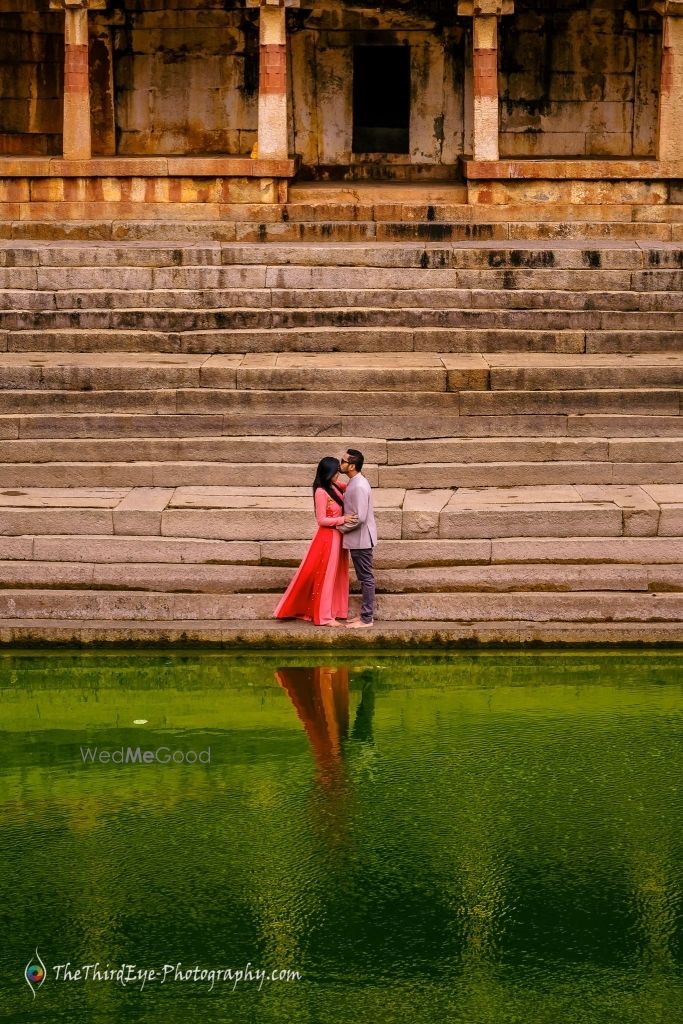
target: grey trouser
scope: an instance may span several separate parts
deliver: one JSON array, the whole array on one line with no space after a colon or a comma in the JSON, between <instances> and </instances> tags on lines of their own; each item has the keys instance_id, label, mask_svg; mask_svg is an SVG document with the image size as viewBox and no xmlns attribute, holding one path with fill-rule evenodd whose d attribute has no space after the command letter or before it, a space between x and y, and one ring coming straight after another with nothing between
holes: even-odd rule
<instances>
[{"instance_id":1,"label":"grey trouser","mask_svg":"<svg viewBox=\"0 0 683 1024\"><path fill-rule=\"evenodd\" d=\"M375 597L375 578L373 572L373 548L365 549L350 549L350 552L357 578L362 587L362 604L360 617L363 622L370 622L374 620Z\"/></svg>"}]
</instances>

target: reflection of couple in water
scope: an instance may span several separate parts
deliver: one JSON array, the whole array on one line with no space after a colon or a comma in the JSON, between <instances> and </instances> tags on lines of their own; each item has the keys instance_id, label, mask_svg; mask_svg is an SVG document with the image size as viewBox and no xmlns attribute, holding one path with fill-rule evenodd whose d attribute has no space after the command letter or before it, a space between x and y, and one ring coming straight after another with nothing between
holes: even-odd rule
<instances>
[{"instance_id":1,"label":"reflection of couple in water","mask_svg":"<svg viewBox=\"0 0 683 1024\"><path fill-rule=\"evenodd\" d=\"M320 782L328 783L334 778L342 762L343 744L348 739L349 727L349 675L347 666L336 667L324 667L310 668L280 668L275 673L276 679L289 696L306 731L318 770ZM372 723L374 707L374 695L373 684L371 680L364 685L351 734L351 740L372 742Z\"/></svg>"},{"instance_id":2,"label":"reflection of couple in water","mask_svg":"<svg viewBox=\"0 0 683 1024\"><path fill-rule=\"evenodd\" d=\"M349 552L362 590L362 605L359 617L348 620L345 624L347 628L367 628L373 626L375 599L375 580L373 570L373 551L377 538L371 487L362 472L364 457L360 451L349 448L340 459L325 457L319 463L313 486L313 497L318 529L294 577L274 612L276 618L299 618L322 626L341 626L339 619L348 619L349 589ZM340 472L348 476L348 481L340 481Z\"/></svg>"}]
</instances>

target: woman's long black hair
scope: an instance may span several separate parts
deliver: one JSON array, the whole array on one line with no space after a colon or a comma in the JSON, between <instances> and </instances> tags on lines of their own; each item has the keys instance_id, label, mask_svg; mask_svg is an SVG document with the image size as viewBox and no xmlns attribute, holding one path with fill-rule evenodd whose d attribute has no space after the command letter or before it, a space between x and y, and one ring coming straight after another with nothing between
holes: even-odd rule
<instances>
[{"instance_id":1,"label":"woman's long black hair","mask_svg":"<svg viewBox=\"0 0 683 1024\"><path fill-rule=\"evenodd\" d=\"M313 495L317 488L323 488L331 498L343 508L343 495L341 491L336 489L332 483L332 479L340 470L340 464L339 460L333 457L325 457L319 462L313 484Z\"/></svg>"}]
</instances>

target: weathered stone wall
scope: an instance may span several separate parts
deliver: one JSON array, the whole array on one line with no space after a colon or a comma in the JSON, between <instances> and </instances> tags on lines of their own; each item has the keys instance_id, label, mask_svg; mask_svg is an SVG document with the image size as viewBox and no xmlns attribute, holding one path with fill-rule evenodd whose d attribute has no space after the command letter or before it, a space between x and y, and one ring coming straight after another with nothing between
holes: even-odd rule
<instances>
[{"instance_id":1,"label":"weathered stone wall","mask_svg":"<svg viewBox=\"0 0 683 1024\"><path fill-rule=\"evenodd\" d=\"M54 154L59 151L62 113L63 53L63 14L48 11L46 3L0 3L0 155L13 153Z\"/></svg>"},{"instance_id":2,"label":"weathered stone wall","mask_svg":"<svg viewBox=\"0 0 683 1024\"><path fill-rule=\"evenodd\" d=\"M658 15L638 13L638 0L563 0L553 3L542 0L516 0L515 15L500 20L500 68L501 124L500 147L502 156L653 156L655 148L661 43L661 20Z\"/></svg>"},{"instance_id":3,"label":"weathered stone wall","mask_svg":"<svg viewBox=\"0 0 683 1024\"><path fill-rule=\"evenodd\" d=\"M459 156L471 153L471 18L457 18L455 2L437 0L395 0L377 9L333 0L319 0L315 7L288 10L290 148L313 173L360 163L454 167ZM257 138L258 11L224 0L110 0L107 10L90 15L93 152L97 154L248 154ZM638 0L516 0L516 14L500 18L500 156L647 156L655 153L662 24L658 15L639 12ZM61 145L63 56L63 14L49 10L49 0L0 0L0 153L59 153ZM353 109L353 47L398 44L411 50L411 105L409 154L370 156L352 153Z\"/></svg>"},{"instance_id":4,"label":"weathered stone wall","mask_svg":"<svg viewBox=\"0 0 683 1024\"><path fill-rule=\"evenodd\" d=\"M258 38L257 12L225 9L226 5L220 0L169 0L162 5L154 0L126 0L125 23L115 30L115 73L118 152L124 154L216 153L235 154L248 153L255 142L257 126Z\"/></svg>"},{"instance_id":5,"label":"weathered stone wall","mask_svg":"<svg viewBox=\"0 0 683 1024\"><path fill-rule=\"evenodd\" d=\"M369 161L366 156L352 153L353 46L384 45L405 45L411 48L410 154L375 158L383 163L436 165L454 164L463 151L466 36L465 27L437 22L416 3L404 10L351 9L340 6L299 18L302 29L291 33L293 124L292 142L304 165L344 165Z\"/></svg>"}]
</instances>

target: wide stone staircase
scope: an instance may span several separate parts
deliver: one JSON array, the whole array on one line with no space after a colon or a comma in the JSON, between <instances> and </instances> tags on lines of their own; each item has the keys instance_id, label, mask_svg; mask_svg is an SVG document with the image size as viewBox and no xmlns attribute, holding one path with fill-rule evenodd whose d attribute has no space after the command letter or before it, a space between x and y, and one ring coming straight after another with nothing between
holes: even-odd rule
<instances>
[{"instance_id":1,"label":"wide stone staircase","mask_svg":"<svg viewBox=\"0 0 683 1024\"><path fill-rule=\"evenodd\" d=\"M324 241L293 241L265 231L265 240L198 241L177 225L178 240L71 241L33 238L0 242L0 635L7 639L169 636L273 641L271 614L314 530L310 485L317 460L351 445L365 451L367 476L374 487L379 525L377 635L395 639L680 640L683 614L683 241L640 238L452 240L451 220L436 221L444 241L435 241L425 211L416 211L405 241L347 241L353 222L339 219ZM297 627L318 644L335 631Z\"/></svg>"}]
</instances>

